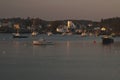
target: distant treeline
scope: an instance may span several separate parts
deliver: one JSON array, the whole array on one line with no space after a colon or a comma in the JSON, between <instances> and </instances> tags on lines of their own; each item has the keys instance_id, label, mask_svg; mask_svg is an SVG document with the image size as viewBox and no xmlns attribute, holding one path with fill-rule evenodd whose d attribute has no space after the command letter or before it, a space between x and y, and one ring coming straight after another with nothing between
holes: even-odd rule
<instances>
[{"instance_id":1,"label":"distant treeline","mask_svg":"<svg viewBox=\"0 0 120 80\"><path fill-rule=\"evenodd\" d=\"M33 28L37 31L41 33L45 32L50 31L54 33L56 33L56 28L60 25L66 25L68 20L64 20L50 21L43 20L39 18L31 18L29 17L25 19L23 18L17 17L19 18L1 18L0 21L0 32L15 32L14 25L15 24L19 24L22 30L20 31L23 32L31 32L31 31ZM77 26L83 25L86 26L89 24L91 24L95 27L101 27L106 26L110 28L111 28L114 33L120 33L120 17L114 17L116 18L101 19L101 20L100 22L88 20L69 20L71 21Z\"/></svg>"},{"instance_id":2,"label":"distant treeline","mask_svg":"<svg viewBox=\"0 0 120 80\"><path fill-rule=\"evenodd\" d=\"M120 33L120 17L116 17L114 18L102 19L100 23L101 24L107 26L108 26L113 29L113 32L118 33Z\"/></svg>"}]
</instances>

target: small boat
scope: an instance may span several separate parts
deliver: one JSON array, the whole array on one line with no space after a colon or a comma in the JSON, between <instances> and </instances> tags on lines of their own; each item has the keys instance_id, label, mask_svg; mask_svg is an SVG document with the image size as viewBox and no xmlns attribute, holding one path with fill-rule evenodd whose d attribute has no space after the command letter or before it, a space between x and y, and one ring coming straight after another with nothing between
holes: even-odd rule
<instances>
[{"instance_id":1,"label":"small boat","mask_svg":"<svg viewBox=\"0 0 120 80\"><path fill-rule=\"evenodd\" d=\"M34 31L34 33L33 31L31 35L33 36L37 36L38 34L38 33Z\"/></svg>"},{"instance_id":2,"label":"small boat","mask_svg":"<svg viewBox=\"0 0 120 80\"><path fill-rule=\"evenodd\" d=\"M19 30L20 28L19 24L14 24L14 26L17 32L15 33L13 33L13 38L27 38L29 36L26 36L20 35Z\"/></svg>"},{"instance_id":3,"label":"small boat","mask_svg":"<svg viewBox=\"0 0 120 80\"><path fill-rule=\"evenodd\" d=\"M27 38L28 36L21 35L18 33L14 33L13 36L13 38Z\"/></svg>"},{"instance_id":4,"label":"small boat","mask_svg":"<svg viewBox=\"0 0 120 80\"><path fill-rule=\"evenodd\" d=\"M48 41L47 41L43 39L39 40L37 40L33 41L33 45L53 45L55 43Z\"/></svg>"},{"instance_id":5,"label":"small boat","mask_svg":"<svg viewBox=\"0 0 120 80\"><path fill-rule=\"evenodd\" d=\"M86 37L87 35L87 33L83 32L82 34L81 32L81 37Z\"/></svg>"},{"instance_id":6,"label":"small boat","mask_svg":"<svg viewBox=\"0 0 120 80\"><path fill-rule=\"evenodd\" d=\"M47 35L50 36L54 34L52 32L48 32Z\"/></svg>"},{"instance_id":7,"label":"small boat","mask_svg":"<svg viewBox=\"0 0 120 80\"><path fill-rule=\"evenodd\" d=\"M112 37L108 36L103 36L102 39L102 43L105 44L110 44L114 42L114 39Z\"/></svg>"},{"instance_id":8,"label":"small boat","mask_svg":"<svg viewBox=\"0 0 120 80\"><path fill-rule=\"evenodd\" d=\"M64 32L63 31L62 36L67 35L72 35L74 33L70 32Z\"/></svg>"}]
</instances>

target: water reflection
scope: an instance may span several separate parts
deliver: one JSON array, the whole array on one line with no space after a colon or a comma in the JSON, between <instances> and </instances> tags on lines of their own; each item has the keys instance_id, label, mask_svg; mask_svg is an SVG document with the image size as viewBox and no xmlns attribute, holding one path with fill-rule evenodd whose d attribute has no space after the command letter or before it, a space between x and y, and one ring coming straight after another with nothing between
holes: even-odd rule
<instances>
[{"instance_id":1,"label":"water reflection","mask_svg":"<svg viewBox=\"0 0 120 80\"><path fill-rule=\"evenodd\" d=\"M66 38L65 35L62 39L66 39L61 41L56 41L56 45L36 46L32 45L32 39L22 40L24 39L15 39L4 41L0 41L0 75L5 78L2 79L8 78L6 80L10 79L13 80L13 79L17 80L21 79L22 80L32 80L36 79L41 80L47 80L51 79L56 80L89 80L87 79L96 80L118 80L120 79L119 75L120 69L120 42L116 42L110 45L102 45L102 43L98 39L94 44L93 40L89 39L79 39L79 37L76 38L77 37L72 36L72 40L70 42L71 37L67 36ZM54 34L54 38L49 36L50 40L54 39L56 40L61 39L59 36L55 37L55 35ZM74 40L75 37L76 40Z\"/></svg>"},{"instance_id":2,"label":"water reflection","mask_svg":"<svg viewBox=\"0 0 120 80\"><path fill-rule=\"evenodd\" d=\"M112 54L120 54L120 42L118 42L111 44L107 45L103 45L103 50L105 53Z\"/></svg>"},{"instance_id":3,"label":"water reflection","mask_svg":"<svg viewBox=\"0 0 120 80\"><path fill-rule=\"evenodd\" d=\"M19 48L19 47L21 43L18 41L13 41L13 45L15 48Z\"/></svg>"},{"instance_id":4,"label":"water reflection","mask_svg":"<svg viewBox=\"0 0 120 80\"><path fill-rule=\"evenodd\" d=\"M67 41L67 46L66 44L67 50L67 55L69 55L70 51L70 43L71 42Z\"/></svg>"}]
</instances>

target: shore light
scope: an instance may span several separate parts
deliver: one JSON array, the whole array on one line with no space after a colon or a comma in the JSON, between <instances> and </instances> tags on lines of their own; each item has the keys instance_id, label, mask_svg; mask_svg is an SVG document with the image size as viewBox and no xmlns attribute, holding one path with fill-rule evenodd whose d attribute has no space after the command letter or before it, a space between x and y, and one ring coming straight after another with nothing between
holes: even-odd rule
<instances>
[{"instance_id":1,"label":"shore light","mask_svg":"<svg viewBox=\"0 0 120 80\"><path fill-rule=\"evenodd\" d=\"M107 29L104 27L102 27L101 30L104 31Z\"/></svg>"}]
</instances>

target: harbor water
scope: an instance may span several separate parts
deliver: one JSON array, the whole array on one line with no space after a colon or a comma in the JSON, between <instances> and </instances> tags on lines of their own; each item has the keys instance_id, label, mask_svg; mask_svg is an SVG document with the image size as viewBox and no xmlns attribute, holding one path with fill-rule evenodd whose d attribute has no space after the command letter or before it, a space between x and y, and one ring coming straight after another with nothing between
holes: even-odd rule
<instances>
[{"instance_id":1,"label":"harbor water","mask_svg":"<svg viewBox=\"0 0 120 80\"><path fill-rule=\"evenodd\" d=\"M100 37L91 36L87 37L82 37L79 35L64 35L66 36L58 35L54 35L48 36L45 34L41 34L35 37L33 37L29 34L25 34L23 35L28 35L28 38L24 38L16 39L18 38L13 38L11 34L0 34L0 80L120 80L120 40L119 36L114 38L114 43L107 45L103 45ZM49 41L55 42L54 43L54 45L33 45L32 42L33 40L37 40L41 38L43 38Z\"/></svg>"}]
</instances>

